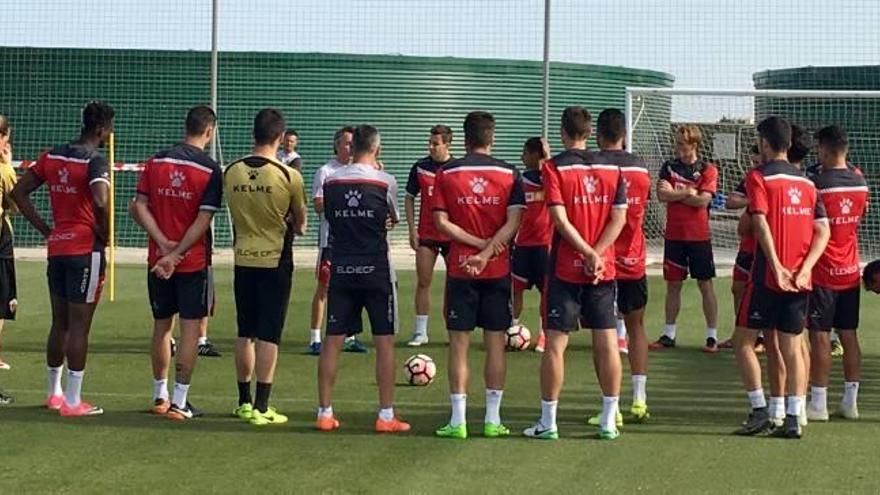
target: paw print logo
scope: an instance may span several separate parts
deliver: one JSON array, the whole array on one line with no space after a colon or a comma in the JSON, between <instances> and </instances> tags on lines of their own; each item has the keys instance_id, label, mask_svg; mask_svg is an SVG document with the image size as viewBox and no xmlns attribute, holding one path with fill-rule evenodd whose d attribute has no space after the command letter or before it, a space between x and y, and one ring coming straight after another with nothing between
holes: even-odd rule
<instances>
[{"instance_id":1,"label":"paw print logo","mask_svg":"<svg viewBox=\"0 0 880 495\"><path fill-rule=\"evenodd\" d=\"M488 182L485 178L481 177L476 177L468 181L473 193L477 194L481 194L485 192Z\"/></svg>"},{"instance_id":2,"label":"paw print logo","mask_svg":"<svg viewBox=\"0 0 880 495\"><path fill-rule=\"evenodd\" d=\"M58 176L60 184L68 184L69 178L69 170L66 168L60 168L58 172Z\"/></svg>"},{"instance_id":3,"label":"paw print logo","mask_svg":"<svg viewBox=\"0 0 880 495\"><path fill-rule=\"evenodd\" d=\"M788 188L787 194L789 195L790 201L792 205L799 205L801 202L802 192L799 188L795 187Z\"/></svg>"},{"instance_id":4,"label":"paw print logo","mask_svg":"<svg viewBox=\"0 0 880 495\"><path fill-rule=\"evenodd\" d=\"M253 170L249 170L248 173L249 180L256 180L259 174L259 171L255 169L251 169Z\"/></svg>"},{"instance_id":5,"label":"paw print logo","mask_svg":"<svg viewBox=\"0 0 880 495\"><path fill-rule=\"evenodd\" d=\"M588 176L583 179L583 183L587 193L592 194L596 192L598 184L598 180L592 176Z\"/></svg>"},{"instance_id":6,"label":"paw print logo","mask_svg":"<svg viewBox=\"0 0 880 495\"><path fill-rule=\"evenodd\" d=\"M841 214L848 215L852 211L853 203L851 199L849 198L845 198L840 201Z\"/></svg>"},{"instance_id":7,"label":"paw print logo","mask_svg":"<svg viewBox=\"0 0 880 495\"><path fill-rule=\"evenodd\" d=\"M185 180L185 177L182 171L175 170L170 173L170 180L172 187L176 188L180 188Z\"/></svg>"},{"instance_id":8,"label":"paw print logo","mask_svg":"<svg viewBox=\"0 0 880 495\"><path fill-rule=\"evenodd\" d=\"M345 198L347 202L348 207L354 208L360 206L360 200L362 199L362 195L359 191L355 190L350 190L345 194Z\"/></svg>"}]
</instances>

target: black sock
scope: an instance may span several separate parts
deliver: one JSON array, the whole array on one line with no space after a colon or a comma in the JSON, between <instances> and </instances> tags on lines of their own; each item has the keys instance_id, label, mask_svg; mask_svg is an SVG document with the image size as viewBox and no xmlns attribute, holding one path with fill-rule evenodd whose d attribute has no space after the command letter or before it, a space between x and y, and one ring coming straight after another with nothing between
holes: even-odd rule
<instances>
[{"instance_id":1,"label":"black sock","mask_svg":"<svg viewBox=\"0 0 880 495\"><path fill-rule=\"evenodd\" d=\"M239 406L252 403L252 399L250 389L250 381L246 382L238 382Z\"/></svg>"},{"instance_id":2,"label":"black sock","mask_svg":"<svg viewBox=\"0 0 880 495\"><path fill-rule=\"evenodd\" d=\"M270 383L265 383L257 382L256 387L256 392L255 409L262 413L266 412L268 408L269 396L270 396L272 384Z\"/></svg>"}]
</instances>

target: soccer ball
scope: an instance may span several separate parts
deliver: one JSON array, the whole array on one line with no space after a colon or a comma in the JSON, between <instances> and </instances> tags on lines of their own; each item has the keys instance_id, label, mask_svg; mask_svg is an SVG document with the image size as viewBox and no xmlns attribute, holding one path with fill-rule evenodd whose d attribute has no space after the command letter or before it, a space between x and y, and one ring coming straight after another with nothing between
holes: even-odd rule
<instances>
[{"instance_id":1,"label":"soccer ball","mask_svg":"<svg viewBox=\"0 0 880 495\"><path fill-rule=\"evenodd\" d=\"M506 332L508 350L515 351L521 351L527 349L529 346L531 337L531 333L528 328L523 325L519 324L510 327Z\"/></svg>"},{"instance_id":2,"label":"soccer ball","mask_svg":"<svg viewBox=\"0 0 880 495\"><path fill-rule=\"evenodd\" d=\"M432 382L436 374L436 365L432 358L424 354L416 354L406 360L403 367L407 381L410 385L419 386L426 386Z\"/></svg>"}]
</instances>

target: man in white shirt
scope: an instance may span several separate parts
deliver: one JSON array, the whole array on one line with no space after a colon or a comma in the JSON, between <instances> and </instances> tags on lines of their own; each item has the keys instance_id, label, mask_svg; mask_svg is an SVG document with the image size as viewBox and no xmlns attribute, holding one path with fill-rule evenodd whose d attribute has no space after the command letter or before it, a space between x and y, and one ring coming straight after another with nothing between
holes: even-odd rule
<instances>
[{"instance_id":1,"label":"man in white shirt","mask_svg":"<svg viewBox=\"0 0 880 495\"><path fill-rule=\"evenodd\" d=\"M281 149L277 153L277 158L281 163L302 172L302 161L301 156L297 151L299 137L297 131L293 129L287 129L285 132Z\"/></svg>"}]
</instances>

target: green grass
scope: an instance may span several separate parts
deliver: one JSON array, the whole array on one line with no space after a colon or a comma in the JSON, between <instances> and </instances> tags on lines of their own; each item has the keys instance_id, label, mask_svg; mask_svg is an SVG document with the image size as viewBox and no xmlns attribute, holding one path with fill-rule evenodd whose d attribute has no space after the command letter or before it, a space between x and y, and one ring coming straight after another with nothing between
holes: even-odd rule
<instances>
[{"instance_id":1,"label":"green grass","mask_svg":"<svg viewBox=\"0 0 880 495\"><path fill-rule=\"evenodd\" d=\"M431 345L423 350L437 361L440 372L435 383L426 388L398 387L397 411L415 427L408 436L376 436L371 431L376 405L372 355L343 355L334 404L344 428L329 435L312 430L316 397L316 358L303 355L313 281L309 271L298 271L273 394L274 403L292 418L288 426L257 429L228 417L236 402L232 350L235 332L230 269L218 269L218 312L209 334L225 354L219 359L200 359L190 395L208 416L182 425L146 414L152 388L148 349L151 324L142 266L120 268L117 302L101 304L94 325L83 395L107 409L104 417L65 419L40 408L45 386L44 342L49 318L43 263L19 263L20 319L4 329L5 356L15 369L0 373L0 385L16 395L17 403L0 409L0 493L239 492L549 492L775 492L880 491L876 462L880 437L880 395L877 391L880 341L874 329L879 315L876 304L868 295L863 306L863 344L866 352L860 401L862 421L811 425L800 442L761 438L739 438L729 435L748 409L730 351L711 356L699 352L703 328L696 288L688 283L679 325L679 349L651 354L648 391L653 420L647 425L625 425L621 438L613 442L594 441L584 419L599 408L600 396L587 347L587 333L576 334L568 354L567 378L559 413L562 440L555 442L528 441L517 434L539 415L538 368L540 356L531 352L511 354L502 416L516 434L511 438L490 440L475 436L465 442L434 439L433 430L448 420L445 337L437 310L431 318ZM469 417L472 432L481 432L483 398L481 378L482 350L474 346ZM403 271L400 281L402 341L411 329L414 276ZM648 328L654 338L662 323L662 281L652 278ZM727 279L718 281L723 323L731 320ZM829 403L835 406L841 395L840 363L836 361ZM535 328L536 297L531 294L525 324ZM630 404L629 378L625 375L622 407ZM439 307L442 283L435 283L435 303ZM412 352L398 348L399 364ZM722 338L730 331L724 323Z\"/></svg>"}]
</instances>

